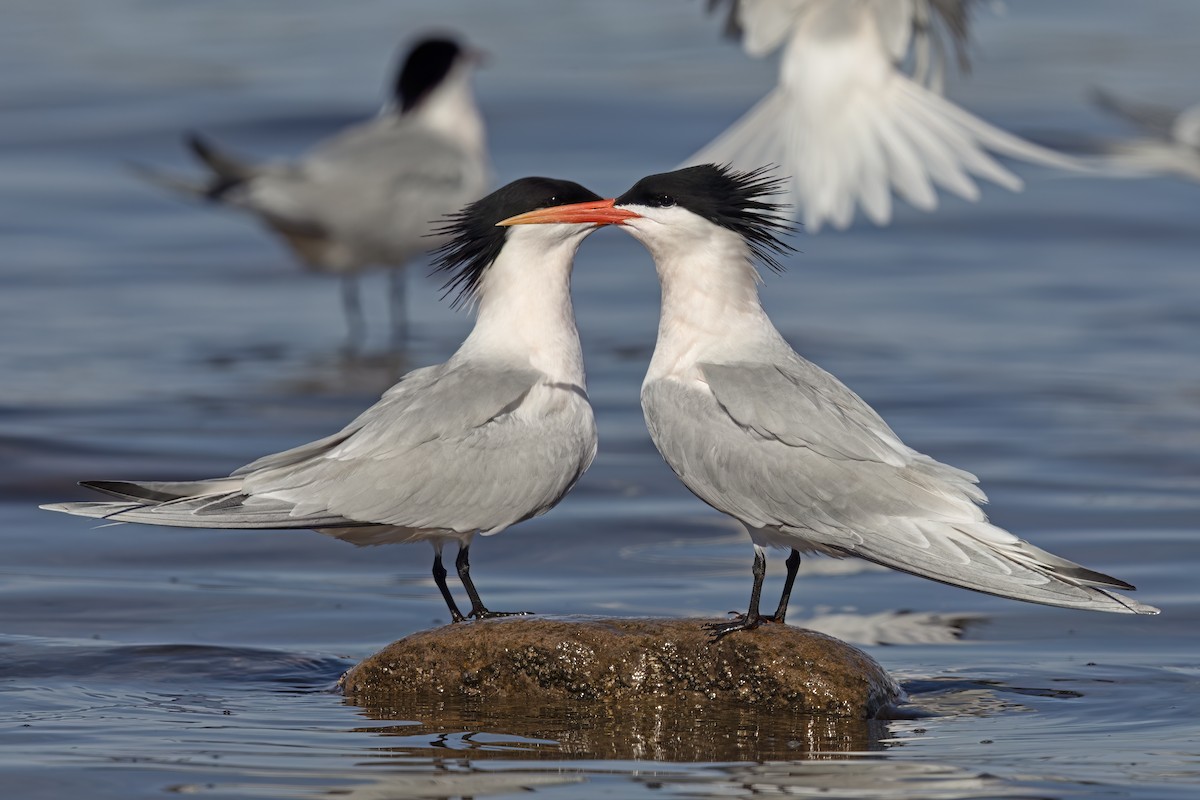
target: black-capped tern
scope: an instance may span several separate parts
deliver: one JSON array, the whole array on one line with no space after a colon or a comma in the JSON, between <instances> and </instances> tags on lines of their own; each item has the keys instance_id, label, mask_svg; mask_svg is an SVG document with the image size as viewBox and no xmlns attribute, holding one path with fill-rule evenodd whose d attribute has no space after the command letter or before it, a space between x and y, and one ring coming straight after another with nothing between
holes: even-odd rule
<instances>
[{"instance_id":1,"label":"black-capped tern","mask_svg":"<svg viewBox=\"0 0 1200 800\"><path fill-rule=\"evenodd\" d=\"M989 522L979 506L986 499L974 475L939 462L905 445L868 404L833 376L797 354L775 328L759 302L757 261L775 269L790 248L779 236L788 228L776 198L782 183L764 170L741 172L713 165L701 165L644 178L614 201L550 209L529 222L583 221L616 224L646 246L654 260L663 293L657 342L641 391L647 429L662 456L688 489L712 507L738 520L747 530L755 548L753 592L747 614L713 628L717 636L769 622L783 622L802 552L857 557L947 584L1033 603L1109 612L1151 614L1158 611L1111 590L1135 587L1042 550ZM758 610L768 545L788 550L786 585L775 613L766 617Z\"/></svg>"},{"instance_id":2,"label":"black-capped tern","mask_svg":"<svg viewBox=\"0 0 1200 800\"><path fill-rule=\"evenodd\" d=\"M357 278L367 267L390 267L392 342L398 345L406 335L405 265L445 241L434 231L438 219L479 198L487 189L489 174L485 127L471 87L472 72L480 60L479 52L443 35L423 38L412 47L398 71L388 101L378 115L317 144L298 160L255 164L227 154L196 134L188 136L189 148L212 173L201 182L139 167L153 181L254 215L285 242L304 267L341 277L350 348L358 348L365 335Z\"/></svg>"},{"instance_id":3,"label":"black-capped tern","mask_svg":"<svg viewBox=\"0 0 1200 800\"><path fill-rule=\"evenodd\" d=\"M598 225L590 221L533 227L500 225L508 218L558 206L601 199L575 182L525 177L468 206L441 230L450 239L441 249L437 268L449 275L445 288L458 302L475 305L474 330L447 362L410 372L348 426L326 438L256 460L228 477L197 481L88 481L83 485L119 499L105 502L71 502L42 506L49 510L112 521L214 529L312 529L361 546L429 540L435 551L433 576L455 622L464 619L447 587L441 553L445 542L458 542L457 572L471 600L470 617L497 616L483 605L469 575L468 550L475 534L490 535L554 508L587 469L596 453L597 439L570 295L571 269L578 246Z\"/></svg>"}]
</instances>

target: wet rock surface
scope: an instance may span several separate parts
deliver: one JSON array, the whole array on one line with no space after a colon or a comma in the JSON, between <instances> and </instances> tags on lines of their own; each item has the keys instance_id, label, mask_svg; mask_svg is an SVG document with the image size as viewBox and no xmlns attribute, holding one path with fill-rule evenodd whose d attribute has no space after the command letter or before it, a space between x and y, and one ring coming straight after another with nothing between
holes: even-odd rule
<instances>
[{"instance_id":1,"label":"wet rock surface","mask_svg":"<svg viewBox=\"0 0 1200 800\"><path fill-rule=\"evenodd\" d=\"M410 635L357 665L340 682L345 695L354 703L367 706L392 706L440 697L537 704L590 702L633 707L663 703L708 705L717 704L868 720L893 705L901 690L876 661L858 649L826 635L784 625L765 625L756 630L735 633L714 642L703 624L717 620L522 617L451 625Z\"/></svg>"}]
</instances>

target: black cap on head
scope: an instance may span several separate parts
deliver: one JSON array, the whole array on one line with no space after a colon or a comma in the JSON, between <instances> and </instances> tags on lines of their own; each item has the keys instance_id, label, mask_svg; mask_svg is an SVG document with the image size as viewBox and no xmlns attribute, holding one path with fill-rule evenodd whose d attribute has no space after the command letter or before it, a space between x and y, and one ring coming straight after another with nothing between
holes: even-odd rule
<instances>
[{"instance_id":1,"label":"black cap on head","mask_svg":"<svg viewBox=\"0 0 1200 800\"><path fill-rule=\"evenodd\" d=\"M415 106L443 81L464 51L458 43L446 37L430 37L422 40L412 47L397 75L393 91L396 102L402 112L407 112Z\"/></svg>"},{"instance_id":2,"label":"black cap on head","mask_svg":"<svg viewBox=\"0 0 1200 800\"><path fill-rule=\"evenodd\" d=\"M636 205L663 208L677 205L741 236L747 241L755 256L776 272L784 269L776 258L795 250L778 236L793 230L781 211L787 206L764 199L781 192L785 181L774 176L772 167L764 167L747 172L736 171L727 166L705 164L645 177L616 200L616 206Z\"/></svg>"},{"instance_id":3,"label":"black cap on head","mask_svg":"<svg viewBox=\"0 0 1200 800\"><path fill-rule=\"evenodd\" d=\"M455 293L451 306L456 307L473 298L485 271L499 255L510 227L498 227L497 223L516 215L544 208L600 200L601 197L575 182L539 177L527 177L512 182L448 217L449 222L435 231L439 235L450 235L452 239L436 250L435 272L444 272L450 274L443 286L444 296Z\"/></svg>"}]
</instances>

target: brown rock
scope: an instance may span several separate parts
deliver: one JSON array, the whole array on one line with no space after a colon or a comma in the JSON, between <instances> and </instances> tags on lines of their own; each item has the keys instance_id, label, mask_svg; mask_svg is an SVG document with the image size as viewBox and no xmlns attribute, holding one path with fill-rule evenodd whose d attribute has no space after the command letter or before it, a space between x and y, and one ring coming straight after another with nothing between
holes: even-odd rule
<instances>
[{"instance_id":1,"label":"brown rock","mask_svg":"<svg viewBox=\"0 0 1200 800\"><path fill-rule=\"evenodd\" d=\"M603 704L606 715L668 704L682 708L709 708L720 704L762 712L835 716L862 720L873 718L899 698L900 688L874 660L858 649L823 634L787 626L765 625L754 631L737 632L714 642L702 624L713 620L516 617L453 625L410 635L362 662L343 677L341 684L347 698L358 706L397 708L438 700L478 700L520 707Z\"/></svg>"}]
</instances>

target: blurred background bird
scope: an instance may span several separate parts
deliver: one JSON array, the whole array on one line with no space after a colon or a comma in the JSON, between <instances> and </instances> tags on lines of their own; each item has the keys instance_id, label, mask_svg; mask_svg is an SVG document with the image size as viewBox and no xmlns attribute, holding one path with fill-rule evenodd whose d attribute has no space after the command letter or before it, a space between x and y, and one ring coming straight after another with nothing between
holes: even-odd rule
<instances>
[{"instance_id":1,"label":"blurred background bird","mask_svg":"<svg viewBox=\"0 0 1200 800\"><path fill-rule=\"evenodd\" d=\"M1104 157L1105 166L1134 175L1151 174L1169 174L1200 181L1200 104L1181 109L1170 106L1129 100L1102 89L1093 91L1092 99L1097 107L1135 126L1143 135L1136 138L1099 141L1095 147Z\"/></svg>"},{"instance_id":2,"label":"blurred background bird","mask_svg":"<svg viewBox=\"0 0 1200 800\"><path fill-rule=\"evenodd\" d=\"M1020 178L996 160L996 155L1064 169L1085 168L1071 158L998 129L942 97L949 43L965 69L970 0L711 0L709 7L727 12L726 31L740 38L747 53L759 59L783 47L777 86L752 109L683 164L722 163L748 170L774 163L792 177L784 199L812 233L827 224L842 230L850 225L859 209L878 226L891 221L893 193L917 209L931 211L938 206L938 188L972 201L979 197L978 178L1017 192L1024 186Z\"/></svg>"},{"instance_id":3,"label":"blurred background bird","mask_svg":"<svg viewBox=\"0 0 1200 800\"><path fill-rule=\"evenodd\" d=\"M358 274L372 266L390 267L391 344L400 345L407 336L404 266L445 241L433 233L433 222L481 196L490 181L485 126L471 87L472 73L481 60L481 53L445 35L424 37L413 46L397 72L389 99L376 117L346 129L319 143L299 160L253 163L227 154L197 134L187 136L187 145L210 173L202 182L139 167L151 181L252 214L283 239L306 269L340 276L348 331L347 346L351 352L362 345L366 332L358 288Z\"/></svg>"}]
</instances>

